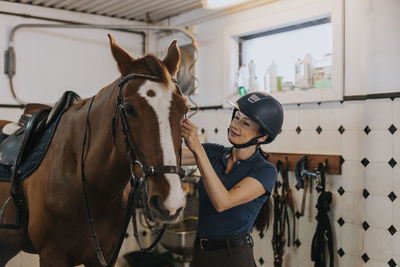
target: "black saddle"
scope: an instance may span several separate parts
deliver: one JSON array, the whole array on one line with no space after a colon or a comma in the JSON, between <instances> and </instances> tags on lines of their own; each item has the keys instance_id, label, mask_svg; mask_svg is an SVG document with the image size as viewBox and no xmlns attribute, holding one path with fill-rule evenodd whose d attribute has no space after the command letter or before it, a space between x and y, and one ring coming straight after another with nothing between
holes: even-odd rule
<instances>
[{"instance_id":1,"label":"black saddle","mask_svg":"<svg viewBox=\"0 0 400 267\"><path fill-rule=\"evenodd\" d=\"M68 90L56 103L53 109L46 109L35 112L29 119L25 125L8 137L0 143L0 174L9 173L8 177L11 183L10 192L10 196L14 201L17 211L17 222L15 225L11 224L3 224L2 219L4 211L9 199L5 202L0 210L0 227L13 228L17 228L20 226L19 219L20 214L24 207L24 198L20 186L20 179L25 178L31 174L40 164L50 144L58 123L62 115L69 107L75 99L80 98L77 94Z\"/></svg>"}]
</instances>

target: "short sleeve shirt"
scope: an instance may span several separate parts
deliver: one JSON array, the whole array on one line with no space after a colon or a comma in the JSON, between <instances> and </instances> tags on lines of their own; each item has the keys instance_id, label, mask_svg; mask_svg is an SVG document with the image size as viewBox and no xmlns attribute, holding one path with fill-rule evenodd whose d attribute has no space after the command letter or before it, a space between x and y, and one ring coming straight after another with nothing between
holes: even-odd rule
<instances>
[{"instance_id":1,"label":"short sleeve shirt","mask_svg":"<svg viewBox=\"0 0 400 267\"><path fill-rule=\"evenodd\" d=\"M202 145L217 175L228 191L246 177L251 177L259 181L266 190L266 193L251 201L221 212L217 212L211 202L206 191L202 180L199 181L199 213L198 232L201 238L218 239L225 239L245 234L249 234L252 230L255 221L262 206L271 193L277 177L277 171L274 165L265 159L258 150L254 155L245 160L238 160L227 175L225 172L227 163L232 151L232 147L226 147L218 144L206 143Z\"/></svg>"}]
</instances>

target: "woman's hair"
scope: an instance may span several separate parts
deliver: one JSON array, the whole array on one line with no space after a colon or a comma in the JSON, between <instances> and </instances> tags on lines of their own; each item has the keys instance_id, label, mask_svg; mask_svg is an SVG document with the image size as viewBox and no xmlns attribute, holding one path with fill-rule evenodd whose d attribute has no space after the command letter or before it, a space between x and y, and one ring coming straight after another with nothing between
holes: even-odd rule
<instances>
[{"instance_id":1,"label":"woman's hair","mask_svg":"<svg viewBox=\"0 0 400 267\"><path fill-rule=\"evenodd\" d=\"M273 217L272 208L272 202L271 197L268 197L261 208L259 213L255 221L254 225L255 229L261 233L265 230L265 232L268 228L271 222ZM258 148L261 155L266 159L268 159L268 157L267 153L262 150L260 146Z\"/></svg>"}]
</instances>

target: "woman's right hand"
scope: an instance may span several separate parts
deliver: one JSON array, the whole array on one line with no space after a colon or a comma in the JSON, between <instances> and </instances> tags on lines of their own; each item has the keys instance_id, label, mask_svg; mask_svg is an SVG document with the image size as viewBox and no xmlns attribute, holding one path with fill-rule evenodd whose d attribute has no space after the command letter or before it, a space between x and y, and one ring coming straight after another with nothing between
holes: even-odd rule
<instances>
[{"instance_id":1,"label":"woman's right hand","mask_svg":"<svg viewBox=\"0 0 400 267\"><path fill-rule=\"evenodd\" d=\"M197 127L187 119L184 119L182 125L181 132L182 136L185 140L188 147L194 154L202 148L197 132Z\"/></svg>"}]
</instances>

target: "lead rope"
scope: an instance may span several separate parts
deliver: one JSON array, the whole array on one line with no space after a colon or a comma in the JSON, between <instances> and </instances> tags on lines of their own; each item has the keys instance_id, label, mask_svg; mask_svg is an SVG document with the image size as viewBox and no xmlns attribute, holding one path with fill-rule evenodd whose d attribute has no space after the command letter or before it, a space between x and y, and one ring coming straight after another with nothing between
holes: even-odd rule
<instances>
[{"instance_id":1,"label":"lead rope","mask_svg":"<svg viewBox=\"0 0 400 267\"><path fill-rule=\"evenodd\" d=\"M84 206L89 225L90 231L90 235L92 239L95 249L97 257L100 263L103 267L111 266L116 260L123 242L124 236L130 220L130 210L132 209L133 197L133 178L132 176L130 182L131 184L131 188L129 194L125 217L124 224L117 246L115 249L112 257L110 263L107 263L102 252L94 227L93 221L90 213L87 196L86 185L86 179L84 171L84 155L87 137L87 131L88 125L90 128L89 117L90 111L95 98L94 95L89 105L87 114L84 134L83 138L81 158L81 175L83 196L84 202Z\"/></svg>"}]
</instances>

